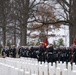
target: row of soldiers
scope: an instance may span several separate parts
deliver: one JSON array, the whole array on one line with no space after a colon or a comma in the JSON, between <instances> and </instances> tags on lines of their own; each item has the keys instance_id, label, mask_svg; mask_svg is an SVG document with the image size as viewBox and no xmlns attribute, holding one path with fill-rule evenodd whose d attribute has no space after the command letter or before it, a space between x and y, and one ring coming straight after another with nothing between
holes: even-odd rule
<instances>
[{"instance_id":1,"label":"row of soldiers","mask_svg":"<svg viewBox=\"0 0 76 75\"><path fill-rule=\"evenodd\" d=\"M8 58L10 56L15 58L18 53L19 58L20 57L24 57L37 58L39 62L40 61L42 61L46 62L44 61L51 62L62 61L62 62L66 61L67 62L76 62L76 48L75 46L73 50L70 48L67 49L63 47L56 49L55 50L52 44L51 44L47 47L45 48L43 44L44 43L40 43L40 46L36 47L32 47L22 46L18 48L18 52L14 46L11 48L10 49L6 48L2 50L2 56L6 55Z\"/></svg>"},{"instance_id":2,"label":"row of soldiers","mask_svg":"<svg viewBox=\"0 0 76 75\"><path fill-rule=\"evenodd\" d=\"M23 47L19 48L19 49L18 53L19 57L24 57L37 58L39 62L40 61L44 61L45 63L45 61L50 62L62 61L62 62L66 61L67 62L75 62L76 64L76 45L73 50L71 48L67 48L67 49L64 47L59 48L55 49L54 48L52 44L51 44L47 47L45 48L43 44L44 43L40 43L40 46L38 47L33 47L27 48L29 47Z\"/></svg>"},{"instance_id":3,"label":"row of soldiers","mask_svg":"<svg viewBox=\"0 0 76 75\"><path fill-rule=\"evenodd\" d=\"M16 49L14 44L10 49L8 46L3 47L1 51L2 56L5 57L11 57L16 58L16 52L17 54Z\"/></svg>"}]
</instances>

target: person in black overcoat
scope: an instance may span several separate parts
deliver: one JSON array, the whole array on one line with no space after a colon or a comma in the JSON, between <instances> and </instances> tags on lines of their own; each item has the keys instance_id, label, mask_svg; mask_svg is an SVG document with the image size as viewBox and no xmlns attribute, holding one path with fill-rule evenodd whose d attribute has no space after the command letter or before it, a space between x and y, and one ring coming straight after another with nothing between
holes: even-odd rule
<instances>
[{"instance_id":1,"label":"person in black overcoat","mask_svg":"<svg viewBox=\"0 0 76 75\"><path fill-rule=\"evenodd\" d=\"M39 55L38 61L42 61L40 62L44 61L45 63L45 48L43 42L41 42L39 48L39 52L38 57Z\"/></svg>"},{"instance_id":2,"label":"person in black overcoat","mask_svg":"<svg viewBox=\"0 0 76 75\"><path fill-rule=\"evenodd\" d=\"M10 54L9 48L10 47L6 46L5 51L6 57L9 57L9 52Z\"/></svg>"},{"instance_id":3,"label":"person in black overcoat","mask_svg":"<svg viewBox=\"0 0 76 75\"><path fill-rule=\"evenodd\" d=\"M5 57L5 48L3 47L1 51L2 58L3 57Z\"/></svg>"},{"instance_id":4,"label":"person in black overcoat","mask_svg":"<svg viewBox=\"0 0 76 75\"><path fill-rule=\"evenodd\" d=\"M53 53L54 49L52 44L49 44L47 48L47 62L53 62L53 58L54 60L53 56L54 58Z\"/></svg>"},{"instance_id":5,"label":"person in black overcoat","mask_svg":"<svg viewBox=\"0 0 76 75\"><path fill-rule=\"evenodd\" d=\"M11 57L16 58L16 49L14 45L13 45L11 49L10 50Z\"/></svg>"}]
</instances>

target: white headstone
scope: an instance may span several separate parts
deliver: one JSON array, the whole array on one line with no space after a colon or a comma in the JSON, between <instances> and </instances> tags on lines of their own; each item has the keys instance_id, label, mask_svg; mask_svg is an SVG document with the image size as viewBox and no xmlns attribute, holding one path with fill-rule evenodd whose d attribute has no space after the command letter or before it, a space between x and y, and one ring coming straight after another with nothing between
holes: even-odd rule
<instances>
[{"instance_id":1,"label":"white headstone","mask_svg":"<svg viewBox=\"0 0 76 75\"><path fill-rule=\"evenodd\" d=\"M60 68L58 66L56 69L56 75L60 75Z\"/></svg>"},{"instance_id":2,"label":"white headstone","mask_svg":"<svg viewBox=\"0 0 76 75\"><path fill-rule=\"evenodd\" d=\"M76 75L76 70L73 70L72 73L72 75Z\"/></svg>"}]
</instances>

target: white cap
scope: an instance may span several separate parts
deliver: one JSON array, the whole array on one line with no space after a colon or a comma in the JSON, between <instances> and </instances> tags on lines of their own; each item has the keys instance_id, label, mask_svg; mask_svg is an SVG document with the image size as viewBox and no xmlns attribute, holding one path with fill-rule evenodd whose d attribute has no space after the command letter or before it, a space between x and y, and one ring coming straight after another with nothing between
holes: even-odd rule
<instances>
[{"instance_id":1,"label":"white cap","mask_svg":"<svg viewBox=\"0 0 76 75\"><path fill-rule=\"evenodd\" d=\"M39 42L42 43L44 42Z\"/></svg>"}]
</instances>

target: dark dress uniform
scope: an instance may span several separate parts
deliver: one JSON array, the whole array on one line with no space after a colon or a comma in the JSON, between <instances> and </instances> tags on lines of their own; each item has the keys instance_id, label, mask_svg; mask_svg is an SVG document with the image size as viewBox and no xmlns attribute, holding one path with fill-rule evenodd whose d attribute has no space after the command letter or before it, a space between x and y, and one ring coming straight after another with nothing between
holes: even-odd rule
<instances>
[{"instance_id":1,"label":"dark dress uniform","mask_svg":"<svg viewBox=\"0 0 76 75\"><path fill-rule=\"evenodd\" d=\"M76 48L74 48L73 53L73 60L76 64Z\"/></svg>"},{"instance_id":2,"label":"dark dress uniform","mask_svg":"<svg viewBox=\"0 0 76 75\"><path fill-rule=\"evenodd\" d=\"M18 53L19 57L21 57L21 48L19 48Z\"/></svg>"},{"instance_id":3,"label":"dark dress uniform","mask_svg":"<svg viewBox=\"0 0 76 75\"><path fill-rule=\"evenodd\" d=\"M12 48L10 51L11 55L11 57L16 58L16 48Z\"/></svg>"},{"instance_id":4,"label":"dark dress uniform","mask_svg":"<svg viewBox=\"0 0 76 75\"><path fill-rule=\"evenodd\" d=\"M39 55L38 61L42 61L40 62L44 61L45 63L45 50L44 46L40 46L39 51L38 57Z\"/></svg>"},{"instance_id":5,"label":"dark dress uniform","mask_svg":"<svg viewBox=\"0 0 76 75\"><path fill-rule=\"evenodd\" d=\"M33 48L32 46L29 50L29 57L31 57L32 59L33 55Z\"/></svg>"},{"instance_id":6,"label":"dark dress uniform","mask_svg":"<svg viewBox=\"0 0 76 75\"><path fill-rule=\"evenodd\" d=\"M54 49L52 45L51 47L48 47L47 50L47 62L53 62L54 57L53 59L53 53Z\"/></svg>"},{"instance_id":7,"label":"dark dress uniform","mask_svg":"<svg viewBox=\"0 0 76 75\"><path fill-rule=\"evenodd\" d=\"M6 56L9 57L9 49L6 49L5 52Z\"/></svg>"},{"instance_id":8,"label":"dark dress uniform","mask_svg":"<svg viewBox=\"0 0 76 75\"><path fill-rule=\"evenodd\" d=\"M5 49L3 47L2 52L2 56L5 57Z\"/></svg>"}]
</instances>

